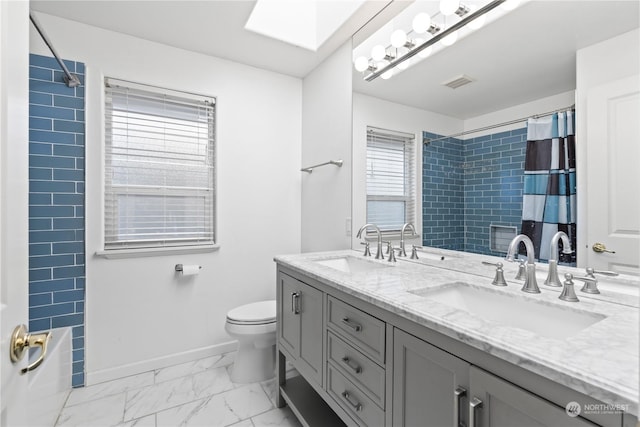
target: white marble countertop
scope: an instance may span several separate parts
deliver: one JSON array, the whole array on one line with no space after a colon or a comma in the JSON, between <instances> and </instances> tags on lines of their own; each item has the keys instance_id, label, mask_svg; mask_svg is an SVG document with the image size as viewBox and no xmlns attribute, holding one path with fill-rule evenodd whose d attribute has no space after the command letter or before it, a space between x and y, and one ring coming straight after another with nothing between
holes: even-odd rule
<instances>
[{"instance_id":1,"label":"white marble countertop","mask_svg":"<svg viewBox=\"0 0 640 427\"><path fill-rule=\"evenodd\" d=\"M639 307L636 289L640 289L640 281L634 276L602 279L601 294L592 296L578 291L583 283L576 281L575 289L580 302L566 302L558 299L561 289L543 285L546 274L546 265L539 264L538 282L541 294L528 294L520 291L523 282L513 279L517 270L517 264L504 262L501 258L436 249L425 248L425 254L418 261L401 258L395 263L363 256L362 252L349 250L276 256L276 262L356 297L507 361L608 404L621 405L626 412L638 416L639 384ZM552 334L539 334L502 323L490 320L416 294L410 291L442 287L460 282L508 297L528 301L532 303L603 318L592 325L564 338L554 338ZM315 261L351 256L387 267L356 273L345 273ZM491 286L496 267L485 265L480 261L503 262L508 287ZM578 276L584 276L584 270L559 266L561 280L566 271ZM615 293L608 289L621 289L624 293Z\"/></svg>"}]
</instances>

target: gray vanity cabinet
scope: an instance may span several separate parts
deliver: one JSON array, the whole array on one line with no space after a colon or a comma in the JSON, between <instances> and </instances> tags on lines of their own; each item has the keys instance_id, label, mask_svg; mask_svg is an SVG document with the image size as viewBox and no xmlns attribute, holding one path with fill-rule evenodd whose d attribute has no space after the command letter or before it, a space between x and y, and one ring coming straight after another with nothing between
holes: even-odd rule
<instances>
[{"instance_id":1,"label":"gray vanity cabinet","mask_svg":"<svg viewBox=\"0 0 640 427\"><path fill-rule=\"evenodd\" d=\"M393 427L438 426L467 425L468 405L467 391L469 387L469 364L458 358L396 328L394 332L393 385Z\"/></svg>"},{"instance_id":2,"label":"gray vanity cabinet","mask_svg":"<svg viewBox=\"0 0 640 427\"><path fill-rule=\"evenodd\" d=\"M595 426L617 427L635 425L635 417L620 413L600 414L584 411L577 417L569 417L564 406L574 401L587 405L601 402L472 347L339 290L328 284L299 272L279 266L277 293L278 306L277 349L276 368L279 387L276 402L279 407L288 404L304 424L309 426L398 427L438 427L442 426L509 427L546 426L550 427ZM286 361L291 362L301 375L286 378Z\"/></svg>"},{"instance_id":3,"label":"gray vanity cabinet","mask_svg":"<svg viewBox=\"0 0 640 427\"><path fill-rule=\"evenodd\" d=\"M318 385L322 386L323 368L323 293L316 289L294 278L284 274L280 274L278 279L282 282L279 288L278 302L281 306L281 318L278 323L280 341L280 346L290 354L296 361L296 367L308 379L314 380Z\"/></svg>"},{"instance_id":4,"label":"gray vanity cabinet","mask_svg":"<svg viewBox=\"0 0 640 427\"><path fill-rule=\"evenodd\" d=\"M513 384L472 365L467 362L398 329L394 330L393 388L394 392L393 411L393 427L469 425L484 427L544 426L583 427L595 425L579 417L572 418L567 415L565 410ZM476 404L473 410L470 405L471 401Z\"/></svg>"},{"instance_id":5,"label":"gray vanity cabinet","mask_svg":"<svg viewBox=\"0 0 640 427\"><path fill-rule=\"evenodd\" d=\"M535 426L592 427L597 425L579 417L569 417L564 408L561 408L502 379L476 367L472 366L470 372L471 393L469 398L477 402L482 402L475 408L475 415L476 419L475 426L507 427L520 426Z\"/></svg>"}]
</instances>

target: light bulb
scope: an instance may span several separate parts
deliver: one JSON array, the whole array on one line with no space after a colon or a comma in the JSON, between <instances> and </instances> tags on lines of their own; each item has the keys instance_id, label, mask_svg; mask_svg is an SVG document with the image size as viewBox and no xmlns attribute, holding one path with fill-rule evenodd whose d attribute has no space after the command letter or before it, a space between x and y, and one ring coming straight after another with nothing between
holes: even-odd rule
<instances>
[{"instance_id":1,"label":"light bulb","mask_svg":"<svg viewBox=\"0 0 640 427\"><path fill-rule=\"evenodd\" d=\"M412 27L414 32L418 34L422 34L428 30L431 24L431 18L429 14L422 12L413 18Z\"/></svg>"},{"instance_id":2,"label":"light bulb","mask_svg":"<svg viewBox=\"0 0 640 427\"><path fill-rule=\"evenodd\" d=\"M376 45L372 48L371 53L371 55L372 59L376 61L380 61L384 59L386 55L386 51L384 46L380 45Z\"/></svg>"},{"instance_id":3,"label":"light bulb","mask_svg":"<svg viewBox=\"0 0 640 427\"><path fill-rule=\"evenodd\" d=\"M476 18L472 21L467 24L470 28L476 30L480 28L484 25L485 21L485 15ZM472 5L470 6L469 6L471 13L471 14L475 13L478 8L477 5Z\"/></svg>"},{"instance_id":4,"label":"light bulb","mask_svg":"<svg viewBox=\"0 0 640 427\"><path fill-rule=\"evenodd\" d=\"M460 4L459 0L441 0L440 3L440 10L443 15L448 16L454 14L458 9L460 5Z\"/></svg>"},{"instance_id":5,"label":"light bulb","mask_svg":"<svg viewBox=\"0 0 640 427\"><path fill-rule=\"evenodd\" d=\"M520 0L507 0L504 2L499 6L505 10L510 11L519 6Z\"/></svg>"},{"instance_id":6,"label":"light bulb","mask_svg":"<svg viewBox=\"0 0 640 427\"><path fill-rule=\"evenodd\" d=\"M454 44L457 40L458 36L458 32L456 31L452 33L441 39L440 42L445 46L450 46Z\"/></svg>"},{"instance_id":7,"label":"light bulb","mask_svg":"<svg viewBox=\"0 0 640 427\"><path fill-rule=\"evenodd\" d=\"M366 70L369 66L369 59L363 56L359 56L354 62L354 66L357 71L362 72Z\"/></svg>"},{"instance_id":8,"label":"light bulb","mask_svg":"<svg viewBox=\"0 0 640 427\"><path fill-rule=\"evenodd\" d=\"M399 48L404 46L407 41L407 36L406 34L403 30L399 29L394 31L391 35L391 45L394 47Z\"/></svg>"}]
</instances>

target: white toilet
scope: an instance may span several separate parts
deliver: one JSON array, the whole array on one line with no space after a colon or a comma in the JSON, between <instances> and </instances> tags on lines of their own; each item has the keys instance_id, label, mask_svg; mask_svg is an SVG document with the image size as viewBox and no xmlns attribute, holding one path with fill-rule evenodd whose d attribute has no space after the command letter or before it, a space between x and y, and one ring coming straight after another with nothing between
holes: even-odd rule
<instances>
[{"instance_id":1,"label":"white toilet","mask_svg":"<svg viewBox=\"0 0 640 427\"><path fill-rule=\"evenodd\" d=\"M276 300L257 302L240 306L231 310L227 314L225 328L228 334L238 340L238 348L234 364L231 370L231 380L236 383L247 383L267 380L275 376L276 311Z\"/></svg>"}]
</instances>

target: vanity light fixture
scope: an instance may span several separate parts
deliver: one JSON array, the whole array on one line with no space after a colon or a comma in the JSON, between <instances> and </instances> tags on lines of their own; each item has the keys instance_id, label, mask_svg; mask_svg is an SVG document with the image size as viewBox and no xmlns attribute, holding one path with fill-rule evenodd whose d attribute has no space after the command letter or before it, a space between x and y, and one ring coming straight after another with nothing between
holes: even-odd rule
<instances>
[{"instance_id":1,"label":"vanity light fixture","mask_svg":"<svg viewBox=\"0 0 640 427\"><path fill-rule=\"evenodd\" d=\"M444 16L456 14L462 19L443 30L440 26L432 22L432 17L425 13L417 14L412 23L412 29L417 34L427 33L433 37L409 39L406 32L399 30L394 31L391 37L391 44L388 48L377 44L372 50L370 59L363 56L356 58L354 65L358 72L371 71L363 78L368 82L380 77L387 79L391 76L395 67L402 69L407 68L409 63L404 64L403 68L399 66L417 55L423 59L431 53L432 46L441 41L443 45L448 46L456 41L459 30L467 25L471 28L478 28L482 26L484 19L484 15L504 3L511 3L510 6L517 6L520 0L493 0L484 6L476 10L472 7L465 6L458 0L442 0L440 5L441 12ZM468 24L477 21L473 27Z\"/></svg>"}]
</instances>

